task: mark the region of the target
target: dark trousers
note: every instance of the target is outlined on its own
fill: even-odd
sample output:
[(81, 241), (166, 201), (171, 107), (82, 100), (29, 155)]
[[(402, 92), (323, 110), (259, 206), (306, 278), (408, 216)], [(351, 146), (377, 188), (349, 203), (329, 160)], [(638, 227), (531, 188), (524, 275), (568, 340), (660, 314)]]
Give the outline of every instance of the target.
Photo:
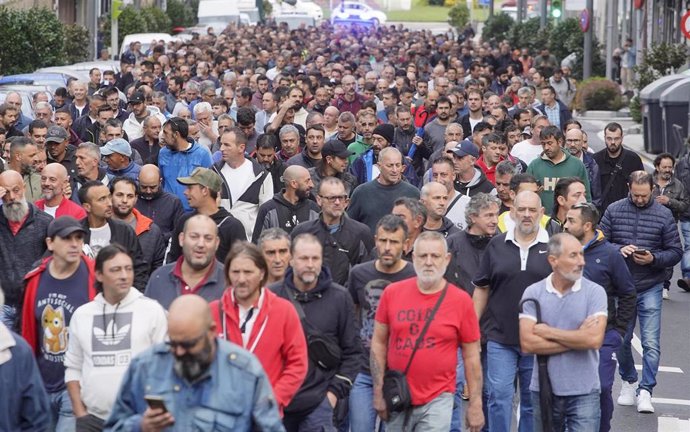
[(612, 390), (617, 364), (614, 355), (618, 350), (622, 343), (622, 337), (618, 331), (611, 329), (606, 331), (603, 343), (599, 351), (600, 359), (599, 368), (600, 386), (601, 384), (600, 403), (601, 414), (600, 425), (600, 432), (609, 432), (611, 420), (614, 408), (612, 394)]
[(333, 425), (333, 410), (327, 397), (311, 412), (305, 416), (297, 416), (286, 413), (283, 419), (283, 424), (287, 432), (333, 432), (336, 430)]
[(102, 432), (104, 424), (104, 420), (101, 419), (93, 415), (89, 414), (88, 415), (81, 417), (76, 418), (76, 432)]

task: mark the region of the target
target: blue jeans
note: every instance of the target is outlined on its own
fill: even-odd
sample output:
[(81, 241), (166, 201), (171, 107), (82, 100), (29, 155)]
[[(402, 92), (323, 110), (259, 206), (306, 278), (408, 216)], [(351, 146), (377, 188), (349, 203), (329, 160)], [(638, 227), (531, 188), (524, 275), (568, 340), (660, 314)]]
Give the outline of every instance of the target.
[(681, 262), (681, 269), (683, 278), (690, 278), (690, 221), (680, 221), (679, 225), (680, 227), (680, 232), (683, 239), (684, 251), (683, 256)]
[(405, 424), (406, 412), (399, 412), (393, 413), (386, 424), (386, 428), (391, 431), (398, 432), (419, 431), (430, 432), (447, 432), (450, 426), (453, 408), (453, 395), (450, 393), (442, 393), (427, 404), (413, 407), (409, 415), (407, 424)]
[[(370, 374), (360, 372), (357, 376), (353, 384), (349, 397), (349, 414), (350, 428), (351, 432), (372, 432), (376, 430), (377, 414), (373, 406), (373, 382)], [(383, 423), (381, 423), (380, 431), (383, 432)]]
[(48, 394), (49, 398), (52, 417), (52, 422), (55, 432), (73, 432), (76, 428), (76, 420), (73, 414), (72, 404), (66, 389), (65, 390)]
[[(568, 396), (552, 396), (552, 419), (554, 432), (593, 432), (598, 430), (600, 420), (599, 391), (584, 395)], [(543, 430), (541, 415), (541, 409), (539, 401), (539, 392), (532, 392), (532, 401), (534, 408), (534, 432), (551, 432)]]
[(631, 349), (631, 342), (636, 320), (635, 316), (639, 317), (641, 341), (643, 352), (643, 359), (642, 378), (637, 390), (645, 389), (652, 393), (656, 383), (656, 375), (658, 371), (660, 358), (660, 336), (663, 283), (658, 283), (645, 291), (638, 293), (636, 313), (631, 321), (617, 356), (618, 360), (621, 379), (630, 383), (635, 383), (638, 379), (638, 374), (635, 367)]
[(612, 388), (616, 370), (617, 363), (614, 355), (620, 348), (623, 339), (618, 331), (614, 329), (611, 329), (606, 331), (603, 343), (599, 351), (600, 360), (599, 363), (599, 375), (601, 388), (600, 401), (601, 418), (599, 432), (609, 432), (611, 420), (614, 408), (612, 394)]
[(490, 432), (511, 432), (511, 426), (513, 399), (515, 390), (514, 384), (516, 376), (519, 376), (520, 396), (520, 418), (518, 432), (533, 432), (533, 418), (531, 398), (529, 387), (533, 370), (534, 356), (530, 354), (525, 354), (520, 351), (519, 346), (507, 345), (495, 342), (489, 341), (487, 345), (487, 381), (489, 386), (488, 417), (489, 428)]
[(465, 371), (461, 348), (458, 348), (457, 355), (456, 380), (456, 390), (454, 396), (454, 405), (451, 423), (450, 432), (462, 432), (464, 423), (462, 413), (462, 407), (463, 401), (461, 396), (465, 382)]

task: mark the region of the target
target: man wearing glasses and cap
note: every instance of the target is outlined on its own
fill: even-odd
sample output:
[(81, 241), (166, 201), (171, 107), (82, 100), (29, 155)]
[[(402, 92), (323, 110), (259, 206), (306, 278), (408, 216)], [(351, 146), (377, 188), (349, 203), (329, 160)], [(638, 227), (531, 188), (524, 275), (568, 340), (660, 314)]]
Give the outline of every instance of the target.
[(46, 150), (49, 163), (54, 162), (60, 163), (67, 169), (70, 178), (76, 178), (78, 174), (76, 166), (76, 146), (69, 144), (70, 138), (70, 134), (64, 128), (54, 125), (48, 128), (46, 139)]

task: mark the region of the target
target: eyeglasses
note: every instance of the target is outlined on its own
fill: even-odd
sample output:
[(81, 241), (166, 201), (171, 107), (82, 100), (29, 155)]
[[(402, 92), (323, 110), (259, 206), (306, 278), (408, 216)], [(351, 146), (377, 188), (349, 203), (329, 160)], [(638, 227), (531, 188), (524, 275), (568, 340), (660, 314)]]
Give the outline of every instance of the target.
[(176, 341), (170, 340), (165, 342), (171, 351), (175, 350), (179, 347), (187, 351), (191, 349), (195, 346), (206, 336), (206, 331), (198, 337), (191, 340), (183, 341)]
[(330, 203), (334, 203), (339, 200), (344, 203), (346, 201), (350, 198), (346, 195), (326, 196), (320, 195), (318, 196)]

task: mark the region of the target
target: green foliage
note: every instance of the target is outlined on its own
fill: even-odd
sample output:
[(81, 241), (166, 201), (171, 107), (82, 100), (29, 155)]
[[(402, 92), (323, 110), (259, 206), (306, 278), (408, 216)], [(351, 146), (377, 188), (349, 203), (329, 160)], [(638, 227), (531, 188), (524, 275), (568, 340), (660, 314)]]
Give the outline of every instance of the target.
[(273, 11), (273, 7), (272, 3), (268, 0), (262, 0), (263, 9), (264, 13), (264, 17), (266, 17), (271, 16), (271, 15)]
[(631, 100), (629, 106), (630, 113), (632, 118), (636, 123), (642, 123), (641, 104), (639, 96), (635, 95)]
[[(572, 53), (576, 53), (576, 59), (572, 68), (574, 78), (581, 79), (583, 70), (584, 42), (584, 34), (581, 30), (578, 20), (574, 18), (561, 20), (550, 32), (548, 48), (560, 61)], [(600, 54), (601, 51), (599, 42), (594, 38), (592, 45), (592, 76), (601, 76), (605, 74), (605, 62), (603, 58)]]
[(640, 65), (632, 68), (637, 73), (639, 78), (633, 83), (637, 90), (641, 90), (649, 84), (661, 77), (670, 74), (685, 64), (687, 60), (687, 47), (683, 44), (674, 44), (660, 43), (662, 44), (653, 45), (651, 49), (646, 52)]
[(11, 10), (5, 7), (0, 7), (0, 73), (7, 74), (30, 72), (40, 67), (64, 64), (64, 36), (65, 32), (62, 24), (54, 13), (46, 8), (34, 8), (27, 10)]
[[(178, 27), (187, 27), (194, 26), (197, 21), (197, 14), (193, 8), (185, 2), (181, 0), (168, 0), (166, 12), (171, 21), (171, 25), (173, 28)], [(198, 2), (196, 2), (197, 11), (198, 9)]]
[(147, 31), (157, 33), (170, 33), (171, 29), (171, 20), (169, 16), (164, 12), (158, 8), (154, 7), (149, 7), (141, 9), (141, 13), (146, 21), (147, 25)]
[(508, 38), (508, 35), (511, 29), (515, 25), (515, 21), (508, 14), (501, 12), (488, 18), (484, 25), (482, 33), (482, 40), (487, 41), (494, 40), (498, 42), (502, 41)]
[(528, 48), (533, 54), (538, 52), (542, 47), (549, 45), (549, 35), (551, 30), (551, 26), (548, 22), (544, 29), (540, 29), (540, 17), (535, 17), (512, 26), (508, 34), (508, 39), (512, 47)]
[(466, 4), (463, 2), (455, 5), (448, 13), (448, 23), (454, 27), (459, 31), (463, 29), (469, 21), (470, 17), (470, 12)]
[(88, 48), (92, 41), (92, 40), (87, 29), (81, 26), (74, 24), (64, 26), (65, 37), (64, 44), (65, 64), (72, 64), (88, 60)]
[(614, 111), (619, 110), (622, 106), (620, 86), (614, 82), (600, 77), (595, 77), (584, 81), (579, 84), (575, 98), (574, 106), (581, 111), (595, 110)]

